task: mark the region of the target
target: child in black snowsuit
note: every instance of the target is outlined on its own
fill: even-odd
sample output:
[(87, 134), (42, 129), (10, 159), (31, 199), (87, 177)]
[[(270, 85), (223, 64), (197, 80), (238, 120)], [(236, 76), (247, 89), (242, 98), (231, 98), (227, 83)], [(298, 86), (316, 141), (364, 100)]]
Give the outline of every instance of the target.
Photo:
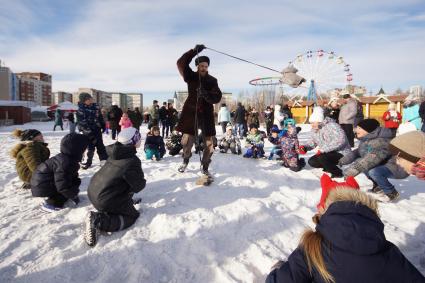
[(42, 209), (49, 212), (53, 212), (62, 209), (67, 201), (70, 199), (75, 207), (79, 202), (78, 194), (81, 181), (78, 174), (79, 164), (86, 149), (87, 149), (89, 141), (87, 137), (81, 134), (71, 133), (63, 137), (61, 141), (60, 153), (40, 164), (32, 175), (31, 182), (31, 189), (33, 197), (47, 197), (47, 199), (42, 205)]
[(107, 150), (109, 158), (105, 164), (99, 171), (95, 173), (89, 185), (87, 192), (89, 199), (98, 212), (90, 211), (85, 222), (85, 233), (84, 237), (86, 242), (89, 246), (94, 246), (97, 242), (99, 231), (112, 232), (122, 230), (129, 227), (134, 224), (140, 214), (134, 207), (133, 195), (139, 192), (144, 188), (146, 183), (141, 165), (141, 161), (136, 155), (136, 148), (140, 147), (141, 141), (140, 133), (133, 127), (121, 130), (117, 143), (108, 146)]
[(164, 141), (162, 136), (160, 136), (160, 132), (159, 127), (155, 126), (153, 126), (150, 131), (147, 135), (145, 142), (144, 150), (146, 155), (146, 159), (148, 160), (152, 160), (155, 155), (156, 161), (157, 161), (161, 160), (165, 154), (166, 153)]
[(169, 155), (174, 156), (178, 154), (179, 154), (182, 149), (183, 148), (181, 143), (182, 139), (182, 134), (176, 131), (173, 131), (169, 139), (166, 144), (166, 147), (168, 151)]

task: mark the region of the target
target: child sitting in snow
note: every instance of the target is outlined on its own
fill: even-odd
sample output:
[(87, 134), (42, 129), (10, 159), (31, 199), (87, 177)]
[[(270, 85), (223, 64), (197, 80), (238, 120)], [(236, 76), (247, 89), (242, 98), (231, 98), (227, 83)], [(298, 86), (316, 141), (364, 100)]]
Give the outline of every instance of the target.
[(20, 138), (21, 142), (14, 147), (11, 152), (12, 157), (16, 160), (16, 170), (20, 179), (23, 181), (22, 189), (30, 189), (30, 182), (33, 172), (36, 170), (37, 166), (49, 158), (50, 152), (44, 140), (43, 136), (39, 130), (33, 129), (22, 130), (16, 129), (13, 133), (14, 136)]
[(250, 131), (248, 135), (247, 135), (245, 147), (247, 147), (248, 148), (246, 152), (243, 156), (243, 157), (248, 158), (260, 158), (264, 157), (264, 145), (263, 136), (258, 130), (258, 128), (256, 124), (251, 124), (250, 127)]
[(241, 145), (240, 141), (237, 136), (233, 133), (233, 129), (231, 124), (226, 127), (226, 132), (224, 136), (221, 140), (219, 144), (220, 152), (222, 153), (226, 153), (230, 148), (230, 150), (233, 154), (237, 154), (240, 155), (241, 153)]
[(139, 192), (144, 188), (146, 183), (141, 165), (141, 161), (136, 154), (136, 149), (140, 147), (141, 141), (140, 133), (134, 128), (128, 128), (121, 131), (118, 137), (118, 142), (107, 147), (107, 150), (109, 158), (105, 164), (92, 178), (87, 191), (88, 196), (91, 202), (98, 212), (90, 211), (85, 222), (85, 231), (84, 236), (86, 243), (90, 246), (94, 246), (97, 242), (99, 231), (112, 232), (122, 230), (129, 227), (134, 224), (140, 214), (134, 207), (133, 195)]
[(78, 195), (81, 182), (78, 173), (80, 167), (79, 163), (88, 145), (88, 138), (84, 135), (72, 133), (62, 137), (60, 148), (60, 153), (40, 164), (32, 175), (31, 182), (31, 189), (33, 197), (47, 197), (47, 199), (42, 205), (42, 209), (49, 212), (61, 210), (69, 199), (74, 206), (78, 205), (79, 201)]
[(276, 125), (274, 125), (271, 129), (271, 136), (268, 138), (269, 142), (273, 144), (273, 146), (271, 150), (269, 155), (268, 160), (272, 160), (274, 155), (275, 154), (281, 157), (282, 149), (281, 151), (279, 133), (280, 131)]
[(162, 136), (160, 136), (160, 131), (159, 127), (155, 126), (153, 126), (150, 131), (147, 135), (145, 142), (144, 150), (146, 155), (146, 159), (148, 160), (152, 160), (155, 155), (156, 162), (162, 159), (166, 152), (165, 147), (164, 141)]
[(169, 155), (174, 156), (178, 154), (182, 149), (183, 148), (181, 143), (182, 139), (182, 134), (177, 131), (173, 131), (169, 139), (166, 144), (166, 147), (168, 151)]
[(121, 130), (122, 129), (133, 127), (133, 125), (127, 113), (123, 113), (123, 114), (119, 122), (119, 125), (121, 126)]
[(283, 160), (282, 166), (286, 167), (295, 172), (299, 171), (305, 166), (305, 162), (303, 158), (299, 159), (298, 149), (299, 147), (299, 143), (297, 135), (297, 130), (293, 125), (288, 125), (286, 131), (280, 140), (280, 144), (282, 152), (282, 162)]

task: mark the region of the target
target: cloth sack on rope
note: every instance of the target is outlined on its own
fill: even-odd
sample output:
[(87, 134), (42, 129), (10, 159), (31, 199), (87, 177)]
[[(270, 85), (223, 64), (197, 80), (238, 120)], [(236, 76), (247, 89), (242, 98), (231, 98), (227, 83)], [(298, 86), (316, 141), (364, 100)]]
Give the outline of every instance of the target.
[(281, 82), (290, 86), (294, 88), (297, 88), (301, 83), (306, 81), (304, 78), (296, 74), (299, 71), (294, 66), (290, 65), (282, 71), (283, 75), (281, 79)]

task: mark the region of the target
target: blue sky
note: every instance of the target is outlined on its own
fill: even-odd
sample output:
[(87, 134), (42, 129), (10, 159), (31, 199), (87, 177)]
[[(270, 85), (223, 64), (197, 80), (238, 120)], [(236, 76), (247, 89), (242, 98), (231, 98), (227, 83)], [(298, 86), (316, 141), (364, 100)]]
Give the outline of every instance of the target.
[[(84, 1), (0, 0), (0, 59), (15, 71), (41, 71), (53, 74), (53, 90), (75, 91), (78, 87), (91, 87), (111, 91), (140, 91), (146, 94), (145, 103), (157, 96), (162, 99), (178, 90), (187, 88), (176, 70), (175, 62), (182, 53), (199, 43), (278, 69), (283, 69), (295, 56), (308, 50), (326, 49), (342, 55), (351, 66), (355, 84), (363, 85), (375, 93), (382, 84), (387, 91), (392, 91), (399, 87), (406, 89), (411, 85), (425, 85), (424, 71), (425, 61), (425, 0), (327, 1), (112, 1)], [(248, 83), (251, 78), (275, 75), (267, 71), (206, 50), (205, 54), (211, 57), (210, 73), (218, 78), (221, 89), (235, 92), (251, 88)]]

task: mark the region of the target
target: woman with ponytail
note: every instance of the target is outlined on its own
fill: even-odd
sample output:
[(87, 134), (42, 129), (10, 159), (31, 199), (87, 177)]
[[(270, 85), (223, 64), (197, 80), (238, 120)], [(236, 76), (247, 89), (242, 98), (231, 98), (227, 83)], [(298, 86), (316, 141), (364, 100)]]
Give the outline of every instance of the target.
[(14, 159), (16, 159), (16, 169), (19, 177), (23, 182), (22, 189), (30, 189), (30, 181), (33, 173), (39, 164), (40, 164), (48, 159), (50, 155), (50, 152), (44, 140), (43, 136), (39, 130), (33, 129), (22, 130), (16, 129), (13, 133), (14, 136), (20, 139), (20, 143), (19, 143), (12, 149), (11, 154)]
[(402, 283), (411, 282), (425, 282), (425, 278), (404, 256), (394, 244), (386, 240), (384, 233), (384, 226), (379, 217), (376, 200), (359, 190), (354, 178), (347, 179), (345, 183), (338, 183), (330, 179), (326, 174), (321, 177), (322, 191), (322, 199), (318, 206), (319, 212), (312, 218), (316, 225), (315, 231), (308, 229), (301, 238), (299, 246), (289, 257), (286, 262), (281, 261), (276, 264), (266, 280), (267, 283), (312, 282), (328, 283), (343, 282), (363, 283), (398, 282)]

